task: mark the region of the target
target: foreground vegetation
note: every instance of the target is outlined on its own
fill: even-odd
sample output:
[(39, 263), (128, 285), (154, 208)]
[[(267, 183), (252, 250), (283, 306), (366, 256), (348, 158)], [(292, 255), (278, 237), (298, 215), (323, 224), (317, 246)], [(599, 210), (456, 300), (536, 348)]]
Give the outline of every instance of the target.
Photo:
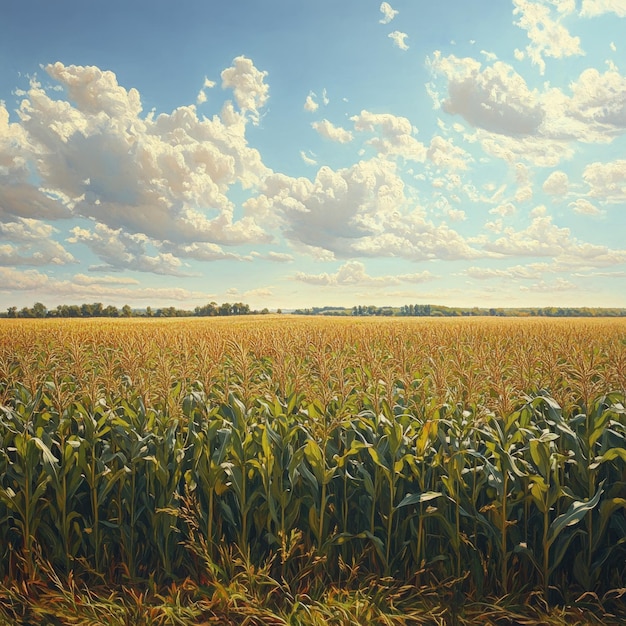
[(626, 327), (624, 320), (334, 320), (266, 317), (204, 320), (3, 320), (0, 335), (0, 623), (230, 623), (273, 624), (622, 623), (626, 616)]

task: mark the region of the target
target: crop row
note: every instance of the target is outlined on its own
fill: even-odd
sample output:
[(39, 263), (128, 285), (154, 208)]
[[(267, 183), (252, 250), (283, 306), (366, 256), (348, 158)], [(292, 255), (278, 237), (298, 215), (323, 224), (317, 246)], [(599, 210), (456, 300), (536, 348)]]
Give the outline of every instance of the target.
[[(306, 324), (279, 330), (271, 324), (264, 328), (226, 326), (183, 333), (179, 327), (159, 326), (140, 343), (133, 340), (133, 327), (74, 326), (75, 336), (50, 325), (45, 333), (31, 325), (3, 336), (0, 425), (0, 577), (10, 580), (31, 579), (51, 573), (96, 581), (206, 579), (216, 568), (226, 572), (235, 552), (256, 568), (268, 568), (274, 577), (306, 586), (311, 580), (337, 582), (355, 575), (391, 576), (400, 581), (430, 582), (456, 578), (480, 595), (543, 588), (601, 591), (626, 585), (626, 417), (620, 329), (606, 341), (592, 329), (549, 327), (562, 355), (553, 364), (553, 389), (540, 385), (552, 356), (523, 373), (526, 353), (536, 358), (530, 331), (516, 362), (498, 351), (520, 329), (483, 333), (479, 326), (368, 325), (339, 328)], [(440, 350), (453, 373), (443, 377), (435, 365)], [(523, 393), (520, 375), (535, 381)], [(430, 350), (429, 361), (417, 348)]]

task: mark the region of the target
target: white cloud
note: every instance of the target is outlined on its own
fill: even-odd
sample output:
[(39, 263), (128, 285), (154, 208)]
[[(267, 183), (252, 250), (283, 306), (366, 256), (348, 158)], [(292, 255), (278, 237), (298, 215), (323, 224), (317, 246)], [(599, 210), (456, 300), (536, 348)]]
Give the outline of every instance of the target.
[(417, 284), (432, 280), (434, 277), (430, 272), (426, 271), (412, 274), (379, 276), (375, 277), (367, 274), (364, 264), (358, 261), (351, 260), (342, 265), (335, 273), (309, 274), (298, 272), (294, 275), (295, 280), (306, 283), (316, 285), (335, 287), (367, 286), (383, 288), (390, 285), (397, 285), (405, 282)]
[(583, 17), (595, 17), (610, 12), (614, 13), (619, 17), (626, 17), (626, 3), (622, 0), (583, 0), (580, 15)]
[(517, 203), (523, 203), (532, 200), (533, 194), (533, 187), (529, 168), (523, 163), (517, 163), (515, 166), (515, 176), (518, 187), (515, 194), (514, 198)]
[(580, 136), (588, 141), (610, 141), (614, 135), (623, 133), (626, 129), (626, 77), (622, 76), (615, 70), (609, 70), (602, 74), (594, 68), (590, 68), (583, 71), (575, 82), (571, 85), (572, 97), (566, 104), (568, 117), (584, 126)]
[[(520, 16), (516, 24), (527, 32), (530, 42), (526, 49), (527, 54), (532, 63), (539, 66), (542, 75), (545, 70), (545, 64), (544, 57), (561, 58), (585, 54), (580, 46), (580, 38), (572, 36), (561, 22), (561, 15), (558, 16), (556, 20), (552, 18), (550, 8), (543, 3), (530, 0), (513, 0), (515, 8), (513, 13)], [(561, 10), (561, 14), (572, 12), (572, 2), (558, 2), (556, 7), (564, 5), (565, 10)]]
[(374, 132), (379, 131), (379, 136), (368, 141), (367, 144), (372, 146), (381, 156), (400, 156), (408, 160), (423, 162), (426, 157), (426, 149), (423, 143), (419, 142), (413, 135), (415, 131), (407, 118), (385, 113), (372, 113), (363, 109), (360, 114), (349, 118), (354, 124), (355, 130), (359, 132)]
[(584, 215), (595, 216), (599, 216), (604, 214), (604, 211), (601, 210), (594, 205), (588, 200), (584, 198), (580, 198), (572, 202), (568, 205), (575, 213)]
[(476, 138), (480, 143), (484, 151), (488, 154), (511, 164), (523, 160), (537, 167), (556, 167), (563, 161), (571, 159), (575, 152), (575, 146), (570, 142), (542, 136), (509, 136), (486, 131), (479, 129), (476, 134)]
[(569, 179), (566, 173), (559, 171), (553, 171), (544, 182), (542, 188), (544, 192), (550, 195), (564, 196), (568, 193), (569, 185)]
[(510, 65), (499, 61), (481, 71), (481, 64), (472, 58), (459, 58), (453, 55), (444, 58), (437, 50), (430, 61), (431, 68), (437, 73), (444, 75), (448, 81), (448, 96), (442, 103), (443, 109), (451, 115), (458, 114), (465, 118), (472, 125), (496, 133), (515, 136), (533, 135), (537, 132), (545, 115), (536, 90), (530, 90), (523, 79)]
[(300, 151), (300, 155), (303, 161), (308, 165), (317, 165), (317, 161), (313, 158), (307, 155), (304, 151)]
[(352, 141), (353, 137), (351, 132), (340, 127), (334, 125), (326, 119), (325, 119), (320, 122), (316, 122), (312, 123), (312, 127), (322, 136), (330, 140), (343, 144)]
[(362, 161), (348, 168), (333, 170), (328, 167), (321, 167), (314, 181), (303, 178), (297, 179), (278, 174), (267, 177), (262, 195), (246, 202), (246, 208), (257, 220), (272, 223), (281, 229), (289, 241), (319, 258), (323, 249), (338, 258), (351, 258), (356, 256), (381, 257), (391, 256), (415, 260), (475, 258), (484, 255), (471, 247), (460, 235), (445, 224), (437, 225), (425, 219), (422, 210), (409, 208), (404, 192), (404, 183), (397, 172), (395, 163), (386, 159), (376, 158), (368, 161)]
[(71, 217), (71, 210), (60, 198), (52, 196), (32, 184), (30, 168), (33, 161), (39, 157), (39, 151), (21, 123), (9, 123), (9, 114), (3, 101), (0, 100), (0, 221), (11, 220), (22, 217), (27, 218), (49, 218), (53, 219)]
[(19, 266), (26, 265), (30, 266), (63, 265), (76, 262), (75, 258), (59, 243), (51, 238), (56, 231), (51, 225), (33, 219), (19, 218), (16, 222), (0, 222), (0, 265), (7, 266)]
[(462, 273), (477, 280), (500, 279), (510, 280), (513, 279), (540, 279), (546, 272), (550, 270), (550, 265), (546, 263), (532, 263), (534, 264), (512, 266), (505, 269), (501, 269), (489, 267), (483, 267), (471, 266)]
[(440, 94), (436, 81), (430, 84), (429, 89), (436, 105), (451, 115), (459, 115), (478, 130), (472, 135), (465, 135), (466, 140), (479, 141), (486, 153), (511, 162), (525, 160), (542, 167), (553, 167), (574, 154), (574, 142), (608, 143), (626, 132), (626, 78), (614, 69), (601, 73), (592, 68), (584, 70), (570, 85), (571, 95), (546, 83), (541, 91), (529, 88), (524, 79), (509, 65), (500, 61), (483, 68), (480, 62), (472, 58), (443, 57), (437, 50), (428, 62), (435, 78), (443, 76), (446, 81), (444, 96)]
[(383, 2), (380, 6), (380, 12), (384, 15), (379, 21), (379, 23), (384, 24), (388, 24), (398, 15), (399, 11), (395, 10), (391, 6), (388, 2)]
[(0, 291), (3, 290), (29, 291), (39, 289), (46, 286), (49, 280), (47, 275), (41, 273), (36, 270), (31, 270), (21, 271), (14, 268), (0, 267)]
[(535, 212), (531, 223), (525, 230), (517, 231), (512, 228), (505, 228), (501, 237), (494, 241), (483, 241), (483, 247), (486, 251), (506, 256), (537, 257), (549, 257), (555, 260), (563, 269), (575, 267), (601, 267), (626, 263), (626, 249), (618, 250), (612, 250), (605, 246), (583, 242), (572, 236), (570, 228), (560, 228), (553, 223), (551, 216), (547, 215), (545, 207), (539, 206)]
[(93, 279), (80, 274), (69, 280), (57, 280), (35, 270), (22, 271), (0, 267), (0, 290), (23, 291), (37, 292), (33, 297), (40, 299), (47, 298), (56, 299), (56, 303), (65, 302), (69, 299), (76, 301), (101, 301), (114, 302), (119, 305), (129, 302), (146, 302), (153, 305), (166, 305), (172, 302), (184, 303), (185, 308), (196, 303), (205, 302), (212, 297), (211, 294), (175, 287), (151, 288), (153, 287), (136, 288), (117, 285), (131, 285), (130, 279), (126, 280), (107, 276)]
[[(20, 107), (21, 130), (27, 138), (42, 185), (39, 191), (28, 185), (29, 194), (20, 192), (20, 175), (13, 172), (10, 184), (0, 186), (0, 204), (6, 213), (23, 215), (26, 200), (30, 215), (40, 217), (83, 216), (95, 219), (113, 229), (123, 228), (133, 234), (144, 234), (156, 240), (201, 241), (222, 244), (269, 241), (261, 227), (249, 219), (233, 220), (234, 208), (226, 193), (236, 183), (246, 189), (256, 185), (267, 172), (258, 151), (248, 147), (245, 136), (246, 118), (227, 103), (218, 117), (198, 119), (195, 106), (183, 106), (168, 114), (140, 116), (142, 108), (137, 90), (127, 91), (118, 85), (114, 74), (91, 67), (65, 66), (57, 62), (46, 70), (66, 88), (73, 102), (53, 98), (34, 82)], [(240, 56), (231, 72), (226, 74), (226, 82), (233, 85), (243, 108), (260, 106), (264, 96), (258, 82), (265, 75)], [(246, 77), (254, 83), (246, 90)]]
[(314, 100), (315, 95), (312, 91), (307, 96), (304, 106), (304, 110), (311, 112), (315, 112), (319, 108), (319, 104)]
[(264, 107), (269, 97), (269, 87), (264, 81), (268, 73), (257, 69), (251, 60), (243, 56), (234, 58), (233, 66), (224, 70), (221, 74), (223, 88), (232, 88), (239, 109), (249, 113), (253, 124), (258, 125), (260, 117), (259, 109)]
[(274, 262), (279, 263), (287, 263), (291, 262), (295, 259), (291, 254), (285, 253), (281, 253), (273, 251), (268, 252), (267, 254), (263, 254), (253, 251), (250, 255), (251, 257)]
[(612, 162), (595, 162), (587, 166), (583, 173), (583, 180), (589, 185), (589, 195), (608, 203), (623, 203), (626, 199), (626, 160), (617, 160)]
[(408, 38), (408, 34), (397, 30), (388, 34), (388, 36), (393, 42), (396, 47), (400, 49), (405, 51), (409, 49), (408, 43), (407, 45), (406, 40)]
[(453, 144), (452, 140), (446, 139), (440, 136), (435, 136), (431, 141), (430, 147), (427, 152), (427, 156), (435, 165), (452, 170), (466, 170), (469, 163), (473, 160), (470, 154), (462, 148)]
[(515, 205), (510, 202), (507, 202), (490, 209), (489, 213), (499, 215), (503, 217), (508, 216), (514, 215), (517, 211)]
[(249, 297), (253, 298), (258, 297), (265, 298), (273, 296), (272, 288), (266, 287), (254, 288), (256, 289), (249, 290), (243, 293), (243, 297)]
[(72, 236), (67, 240), (73, 244), (81, 243), (87, 245), (92, 252), (105, 262), (104, 266), (94, 268), (100, 271), (108, 270), (119, 271), (125, 269), (131, 269), (137, 271), (176, 276), (185, 275), (181, 261), (170, 253), (159, 253), (151, 255), (145, 251), (150, 241), (145, 235), (131, 235), (119, 229), (115, 230), (109, 228), (103, 224), (96, 224), (93, 231), (79, 227), (75, 227), (71, 230)]
[(139, 280), (133, 278), (120, 276), (90, 276), (83, 274), (77, 274), (70, 280), (76, 285), (80, 285), (84, 286), (89, 285), (137, 285), (141, 284)]
[(554, 281), (549, 282), (541, 281), (528, 286), (524, 286), (520, 287), (521, 290), (542, 293), (551, 293), (578, 290), (579, 288), (573, 283), (561, 277), (557, 277)]
[(512, 228), (505, 229), (504, 236), (493, 242), (486, 243), (484, 247), (490, 251), (509, 256), (542, 256), (555, 257), (572, 245), (570, 228), (560, 228), (553, 224), (551, 217), (546, 215), (537, 215), (529, 227), (522, 231), (516, 231)]
[(196, 242), (184, 244), (176, 244), (167, 241), (158, 243), (158, 247), (161, 252), (176, 257), (188, 258), (208, 262), (223, 260), (243, 260), (242, 256), (238, 254), (225, 252), (219, 245), (208, 242)]

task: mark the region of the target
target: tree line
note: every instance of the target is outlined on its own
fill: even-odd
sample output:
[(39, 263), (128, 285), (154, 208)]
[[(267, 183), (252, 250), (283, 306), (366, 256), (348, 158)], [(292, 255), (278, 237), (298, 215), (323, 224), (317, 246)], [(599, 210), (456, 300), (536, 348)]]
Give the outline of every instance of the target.
[(366, 317), (370, 316), (423, 317), (490, 316), (507, 317), (626, 317), (626, 308), (556, 307), (530, 308), (484, 308), (476, 307), (468, 308), (426, 304), (410, 304), (399, 307), (368, 305), (356, 305), (351, 308), (330, 306), (296, 309), (293, 314), (306, 315), (347, 316)]
[[(361, 317), (372, 316), (419, 317), (493, 316), (508, 317), (626, 317), (626, 308), (556, 307), (532, 308), (467, 308), (425, 304), (410, 304), (398, 307), (369, 305), (356, 305), (350, 308), (331, 306), (297, 309), (292, 312), (298, 315), (350, 316)], [(219, 304), (214, 301), (190, 310), (173, 307), (134, 309), (127, 304), (119, 308), (112, 305), (105, 306), (101, 303), (63, 304), (49, 310), (42, 302), (37, 302), (31, 307), (24, 307), (20, 309), (14, 306), (9, 307), (6, 313), (0, 313), (0, 317), (17, 318), (79, 318), (102, 317), (114, 318), (122, 317), (207, 317), (270, 314), (269, 308), (251, 309), (249, 305), (241, 302)], [(276, 313), (282, 313), (280, 308)]]
[(175, 307), (165, 307), (154, 309), (149, 306), (145, 309), (133, 309), (127, 304), (119, 308), (112, 305), (105, 306), (100, 302), (67, 305), (63, 304), (49, 310), (42, 302), (37, 302), (31, 307), (24, 307), (20, 309), (14, 306), (8, 308), (3, 317), (14, 318), (83, 318), (102, 317), (106, 318), (129, 317), (160, 317), (225, 316), (237, 315), (266, 314), (270, 312), (267, 308), (260, 310), (252, 310), (249, 305), (240, 302), (232, 303), (226, 302), (218, 305), (215, 301), (202, 306), (198, 306), (193, 310), (179, 309)]

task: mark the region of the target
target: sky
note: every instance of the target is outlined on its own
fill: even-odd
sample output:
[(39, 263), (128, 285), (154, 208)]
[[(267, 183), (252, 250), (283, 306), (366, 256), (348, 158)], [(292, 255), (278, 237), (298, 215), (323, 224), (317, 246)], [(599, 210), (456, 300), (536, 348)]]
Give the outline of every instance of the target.
[(243, 302), (260, 309), (428, 303), (467, 307), (579, 306), (626, 307), (626, 0), (391, 0), (177, 0), (2, 0), (0, 27), (0, 308), (96, 302), (118, 306), (192, 308), (211, 302)]

